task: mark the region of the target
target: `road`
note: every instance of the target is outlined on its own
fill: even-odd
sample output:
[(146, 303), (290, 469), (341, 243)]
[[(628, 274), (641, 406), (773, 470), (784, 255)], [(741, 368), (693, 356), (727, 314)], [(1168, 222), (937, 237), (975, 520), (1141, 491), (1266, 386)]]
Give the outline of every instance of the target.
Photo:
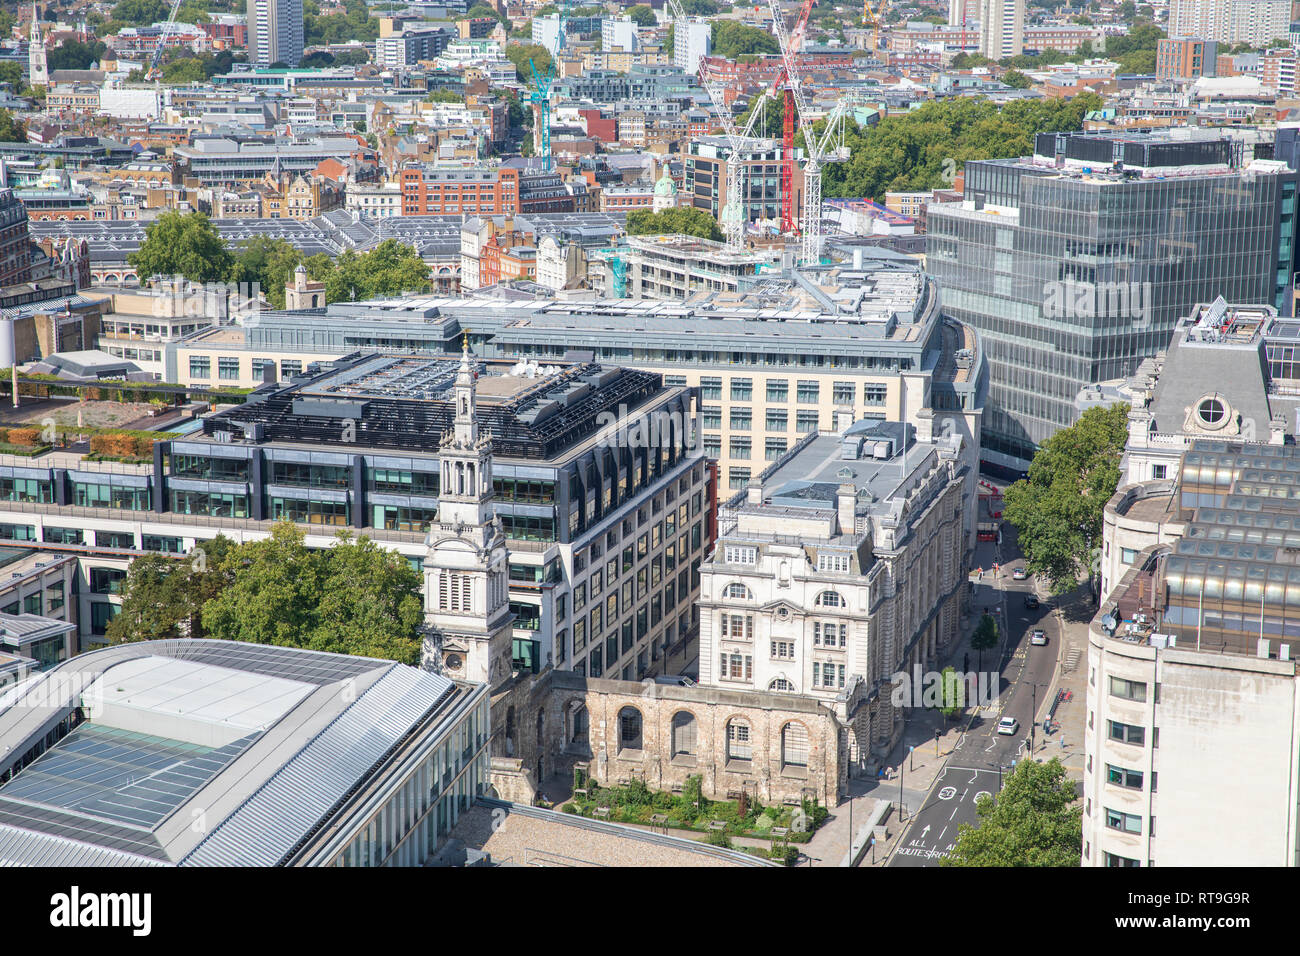
[[(984, 652), (984, 661), (970, 660), (970, 667), (990, 666), (989, 656), (994, 657), (998, 692), (996, 700), (978, 710), (969, 730), (957, 744), (923, 804), (908, 825), (889, 866), (935, 866), (951, 851), (960, 823), (977, 824), (976, 801), (981, 794), (997, 794), (1001, 781), (1000, 767), (1005, 773), (1024, 757), (1031, 728), (1039, 755), (1045, 739), (1041, 725), (1034, 727), (1034, 716), (1046, 714), (1051, 701), (1046, 699), (1060, 649), (1061, 630), (1049, 602), (1043, 602), (1037, 610), (1028, 610), (1023, 603), (1027, 594), (1035, 593), (1033, 580), (1016, 581), (1011, 577), (1013, 569), (1024, 564), (1015, 542), (1015, 530), (1004, 523), (1002, 543), (980, 543), (976, 561), (986, 569), (975, 585), (973, 607), (993, 607), (1004, 640), (998, 649)], [(1000, 735), (995, 730), (1002, 716), (1015, 717), (1020, 725), (1015, 735)], [(1028, 633), (1038, 627), (1048, 635), (1047, 646), (1031, 646)], [(1002, 567), (995, 579), (991, 570), (995, 562)]]

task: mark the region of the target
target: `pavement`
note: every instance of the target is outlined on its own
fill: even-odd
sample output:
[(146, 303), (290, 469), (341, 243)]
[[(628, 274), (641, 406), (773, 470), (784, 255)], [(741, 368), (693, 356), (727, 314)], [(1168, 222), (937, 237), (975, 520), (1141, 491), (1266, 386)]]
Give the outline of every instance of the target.
[[(910, 720), (905, 742), (890, 755), (896, 768), (916, 739), (929, 732), (932, 738), (910, 754), (902, 773), (904, 820), (892, 822), (899, 833), (890, 834), (887, 866), (936, 866), (951, 851), (961, 824), (978, 824), (977, 798), (998, 793), (1005, 775), (1029, 754), (1032, 738), (1033, 760), (1061, 757), (1072, 777), (1082, 780), (1084, 712), (1086, 710), (1086, 622), (1091, 618), (1091, 603), (1086, 586), (1055, 600), (1033, 579), (1014, 581), (1012, 569), (1024, 565), (1011, 528), (1005, 525), (1001, 542), (981, 544), (976, 563), (988, 570), (974, 576), (972, 605), (978, 614), (987, 609), (997, 618), (1002, 641), (998, 648), (984, 652), (984, 661), (977, 661), (977, 654), (968, 649), (977, 616), (967, 622), (967, 634), (944, 663), (969, 672), (969, 666), (989, 668), (988, 688), (998, 688), (996, 697), (968, 711), (968, 716), (939, 738), (939, 757), (933, 750), (933, 733), (924, 726), (927, 715), (933, 723), (938, 714), (917, 713)], [(1019, 723), (1014, 734), (998, 734), (998, 723), (1006, 715)], [(1036, 628), (1046, 632), (1047, 646), (1031, 645), (1028, 634)], [(1024, 598), (1034, 592), (1040, 599), (1040, 608), (1027, 609)], [(1056, 722), (1045, 732), (1044, 722), (1050, 715)], [(925, 789), (920, 801), (914, 798), (917, 788)], [(996, 577), (991, 570), (995, 563), (1001, 567)]]

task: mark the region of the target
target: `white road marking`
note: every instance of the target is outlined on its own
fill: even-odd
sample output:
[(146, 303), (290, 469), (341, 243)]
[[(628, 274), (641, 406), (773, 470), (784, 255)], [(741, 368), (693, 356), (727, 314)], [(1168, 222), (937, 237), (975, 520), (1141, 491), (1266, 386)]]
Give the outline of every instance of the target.
[(951, 800), (956, 794), (956, 789), (953, 787), (943, 787), (937, 795), (940, 800)]

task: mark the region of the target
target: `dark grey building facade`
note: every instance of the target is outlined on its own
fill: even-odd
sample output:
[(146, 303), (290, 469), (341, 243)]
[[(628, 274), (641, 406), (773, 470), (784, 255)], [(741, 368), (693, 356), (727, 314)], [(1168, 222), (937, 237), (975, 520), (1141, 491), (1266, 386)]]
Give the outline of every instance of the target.
[(976, 161), (966, 164), (964, 202), (931, 206), (928, 212), (928, 262), (942, 289), (944, 313), (978, 328), (990, 369), (990, 399), (982, 426), (985, 464), (1015, 473), (1025, 468), (1037, 445), (1076, 419), (1074, 400), (1082, 386), (1129, 375), (1140, 360), (1168, 346), (1176, 322), (1197, 303), (1223, 295), (1227, 300), (1284, 306), (1292, 269), (1297, 173), (1280, 163), (1254, 161), (1245, 167), (1231, 141), (1204, 135), (1174, 138), (1167, 134), (1039, 134), (1033, 159)]

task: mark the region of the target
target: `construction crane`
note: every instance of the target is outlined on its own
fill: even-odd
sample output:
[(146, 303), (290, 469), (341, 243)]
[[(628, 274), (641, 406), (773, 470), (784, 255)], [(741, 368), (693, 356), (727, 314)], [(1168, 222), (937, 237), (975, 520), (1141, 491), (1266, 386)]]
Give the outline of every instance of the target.
[(169, 16), (158, 39), (157, 45), (153, 53), (148, 71), (145, 76), (145, 80), (155, 80), (161, 76), (159, 65), (162, 53), (166, 44), (167, 37), (171, 34), (182, 0), (172, 0)]
[(529, 102), (538, 107), (537, 121), (540, 125), (541, 143), (541, 153), (544, 170), (549, 172), (552, 167), (552, 160), (550, 138), (550, 97), (551, 87), (555, 78), (559, 54), (565, 43), (565, 29), (569, 0), (561, 0), (557, 9), (557, 27), (553, 46), (546, 48), (551, 57), (551, 62), (544, 72), (538, 70), (532, 58), (528, 59), (534, 83), (534, 88), (529, 97)]
[[(794, 166), (795, 104), (793, 94), (787, 82), (783, 98), (783, 157), (781, 165), (781, 231), (790, 235), (796, 231), (793, 210), (793, 172)], [(810, 13), (816, 0), (803, 0), (794, 29), (790, 35), (792, 54), (797, 54), (801, 49)], [(777, 85), (788, 79), (783, 67), (777, 78)]]
[[(873, 52), (880, 49), (880, 39), (879, 35), (881, 22), (888, 4), (888, 0), (878, 0), (874, 8), (869, 0), (863, 0), (863, 17), (864, 23), (871, 26), (873, 31)], [(954, 2), (961, 2), (961, 0), (954, 0)]]
[[(743, 247), (747, 219), (743, 207), (743, 185), (744, 165), (740, 159), (744, 138), (736, 129), (731, 110), (725, 101), (724, 91), (708, 71), (706, 61), (701, 59), (697, 75), (721, 120), (730, 151), (726, 198), (719, 210), (720, 225), (724, 235), (725, 247), (728, 251), (739, 252)], [(667, 9), (674, 23), (676, 38), (685, 38), (688, 20), (678, 0), (666, 0)]]
[(820, 264), (822, 247), (821, 198), (821, 169), (825, 163), (847, 160), (843, 139), (843, 126), (845, 111), (842, 104), (838, 104), (828, 117), (828, 123), (821, 140), (816, 138), (802, 88), (802, 81), (792, 43), (781, 10), (781, 0), (768, 0), (786, 74), (786, 88), (790, 93), (796, 106), (807, 153), (804, 168), (804, 195), (799, 262), (806, 265)]

